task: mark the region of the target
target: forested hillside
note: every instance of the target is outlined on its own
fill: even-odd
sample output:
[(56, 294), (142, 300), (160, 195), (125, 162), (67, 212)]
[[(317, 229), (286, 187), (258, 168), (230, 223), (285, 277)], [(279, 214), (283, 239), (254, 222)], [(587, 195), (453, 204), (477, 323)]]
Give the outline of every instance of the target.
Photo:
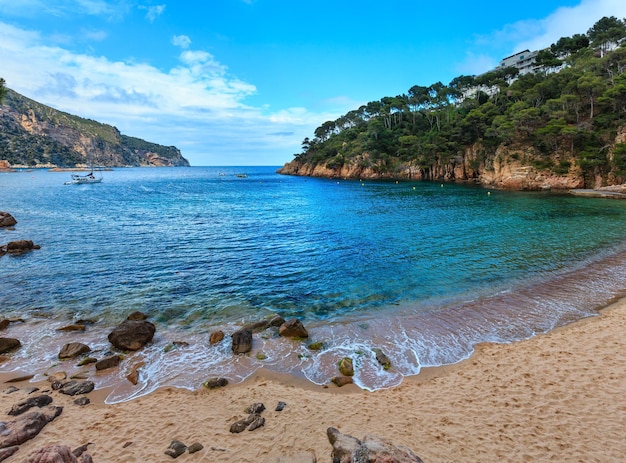
[(94, 164), (105, 166), (189, 166), (188, 162), (175, 146), (164, 146), (121, 134), (118, 129), (110, 125), (72, 115), (52, 108), (25, 97), (5, 87), (4, 80), (0, 79), (0, 160), (7, 160), (11, 166), (71, 167)]
[(446, 85), (439, 82), (426, 86), (415, 85), (405, 94), (373, 101), (317, 128), (312, 139), (304, 139), (302, 153), (278, 172), (289, 174), (306, 175), (475, 181), (490, 185), (524, 189), (586, 187), (594, 187), (624, 182), (626, 175), (626, 20), (604, 17), (585, 33), (563, 38), (536, 56), (537, 72), (519, 75), (517, 67), (500, 68), (478, 76), (459, 76)]

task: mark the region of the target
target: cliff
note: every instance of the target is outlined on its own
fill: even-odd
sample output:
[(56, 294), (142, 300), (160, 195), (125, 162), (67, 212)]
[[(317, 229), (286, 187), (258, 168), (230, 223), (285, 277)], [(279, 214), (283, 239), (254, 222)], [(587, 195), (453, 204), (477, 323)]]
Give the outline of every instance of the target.
[(163, 146), (121, 134), (118, 129), (112, 126), (59, 111), (30, 99), (8, 89), (7, 94), (0, 108), (0, 160), (6, 160), (12, 166), (47, 167), (78, 167), (90, 165), (114, 166), (189, 166), (188, 162), (181, 154), (180, 150), (173, 146)]
[[(392, 159), (373, 161), (367, 152), (347, 160), (340, 166), (326, 161), (312, 163), (297, 158), (277, 170), (279, 174), (331, 178), (428, 180), (435, 181), (470, 182), (478, 183), (486, 187), (515, 190), (568, 190), (582, 188), (602, 188), (623, 184), (626, 178), (613, 172), (599, 172), (589, 181), (574, 156), (562, 151), (556, 151), (547, 159), (549, 168), (541, 168), (541, 162), (546, 164), (545, 156), (538, 154), (533, 146), (523, 144), (498, 146), (493, 154), (486, 154), (485, 149), (479, 142), (463, 149), (461, 153), (445, 162), (438, 160), (427, 168), (421, 167), (414, 161), (404, 162)], [(620, 127), (613, 142), (608, 148), (608, 158), (612, 161), (614, 146), (626, 144), (626, 125)]]

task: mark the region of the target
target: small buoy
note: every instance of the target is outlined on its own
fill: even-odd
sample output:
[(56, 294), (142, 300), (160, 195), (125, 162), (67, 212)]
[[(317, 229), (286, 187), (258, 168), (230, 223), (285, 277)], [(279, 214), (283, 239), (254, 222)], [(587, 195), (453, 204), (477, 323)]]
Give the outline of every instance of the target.
[(487, 195), (491, 195), (491, 194), (490, 190), (488, 193), (487, 191)]
[(398, 184), (398, 181), (396, 179), (395, 183)]
[(413, 187), (413, 190), (416, 190), (416, 187)]
[(439, 185), (443, 188), (444, 186), (444, 184)]

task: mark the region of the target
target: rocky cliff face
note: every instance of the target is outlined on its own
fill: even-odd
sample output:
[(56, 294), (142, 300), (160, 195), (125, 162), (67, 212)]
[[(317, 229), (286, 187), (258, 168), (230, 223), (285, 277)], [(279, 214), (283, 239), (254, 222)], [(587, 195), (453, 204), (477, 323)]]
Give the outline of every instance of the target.
[(117, 166), (189, 166), (188, 162), (177, 148), (172, 146), (168, 147), (123, 135), (115, 127), (70, 115), (38, 103), (9, 90), (4, 105), (0, 106), (0, 159), (5, 160), (13, 166), (44, 167), (77, 167), (90, 165)]
[[(537, 160), (542, 158), (530, 146), (499, 146), (493, 155), (485, 155), (485, 150), (479, 143), (466, 148), (459, 156), (444, 163), (437, 163), (425, 170), (411, 163), (401, 163), (391, 166), (371, 161), (366, 153), (337, 168), (330, 168), (325, 164), (310, 164), (297, 159), (285, 164), (277, 173), (292, 175), (334, 178), (437, 180), (478, 183), (491, 188), (518, 190), (567, 190), (579, 188), (597, 188), (624, 183), (625, 179), (609, 173), (596, 175), (594, 179), (585, 181), (584, 176), (575, 159), (565, 152), (553, 153), (549, 159), (553, 166), (561, 166), (557, 173), (553, 169), (536, 167)], [(613, 147), (618, 143), (626, 143), (626, 125), (618, 131)]]

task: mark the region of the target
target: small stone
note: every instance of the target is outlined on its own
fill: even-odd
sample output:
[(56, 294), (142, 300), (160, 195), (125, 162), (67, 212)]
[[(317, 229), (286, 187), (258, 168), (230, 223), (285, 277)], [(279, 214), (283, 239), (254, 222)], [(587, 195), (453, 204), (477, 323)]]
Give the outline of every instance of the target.
[(319, 351), (323, 349), (324, 345), (324, 343), (320, 341), (309, 344), (307, 347), (310, 350), (315, 351)]
[(10, 394), (15, 392), (19, 390), (18, 388), (14, 386), (10, 386), (10, 387), (4, 390), (3, 392), (6, 394)]
[(67, 378), (67, 373), (63, 371), (61, 371), (50, 374), (47, 379), (48, 382), (63, 381)]
[(354, 374), (354, 370), (352, 358), (346, 357), (339, 362), (339, 371), (345, 376), (353, 376)]
[(64, 394), (73, 396), (80, 394), (85, 394), (93, 391), (94, 387), (94, 383), (90, 381), (79, 382), (75, 381), (70, 381), (70, 382), (63, 384), (59, 391)]
[(97, 358), (91, 357), (87, 357), (83, 359), (76, 365), (81, 366), (83, 366), (88, 364), (95, 363), (98, 361)]
[(259, 415), (255, 415), (254, 419), (253, 419), (248, 428), (248, 431), (252, 431), (255, 430), (260, 427), (264, 426), (265, 420), (265, 418), (264, 418)]
[(212, 378), (203, 383), (203, 386), (209, 389), (213, 389), (223, 387), (227, 385), (229, 381), (225, 378), (220, 378), (222, 377), (218, 378)]
[(197, 452), (203, 449), (204, 447), (203, 445), (197, 442), (195, 442), (189, 446), (187, 450), (188, 450), (189, 454), (192, 454)]
[(275, 411), (283, 411), (287, 404), (285, 402), (281, 401), (279, 401), (275, 409)]
[(253, 403), (245, 409), (245, 412), (249, 414), (258, 414), (262, 413), (265, 409), (265, 407), (263, 403)]
[(10, 320), (6, 319), (4, 319), (0, 321), (0, 330), (5, 330), (10, 324)]
[(223, 340), (225, 336), (223, 332), (224, 331), (219, 330), (212, 333), (211, 332), (210, 338), (209, 340), (211, 345), (217, 344)]
[(147, 319), (148, 317), (147, 315), (139, 311), (136, 311), (132, 313), (127, 317), (127, 320), (136, 321), (142, 321)]
[(90, 399), (86, 397), (82, 397), (75, 400), (74, 399), (74, 404), (81, 406), (84, 406), (90, 404)]
[(353, 384), (353, 378), (348, 376), (336, 376), (331, 379), (332, 382), (339, 387), (343, 387), (345, 385), (349, 384)]
[(253, 337), (252, 336), (252, 331), (246, 329), (242, 329), (237, 331), (232, 334), (232, 346), (231, 346), (233, 353), (237, 354), (241, 354), (249, 352), (252, 348)]
[(377, 348), (373, 349), (373, 351), (375, 353), (376, 359), (380, 365), (382, 365), (385, 370), (388, 370), (391, 366), (391, 362), (389, 358), (383, 353), (381, 349)]
[(85, 331), (86, 328), (85, 325), (77, 324), (71, 324), (73, 325), (69, 325), (58, 328), (58, 331)]
[(82, 343), (76, 342), (71, 342), (73, 343), (68, 343), (64, 345), (58, 355), (58, 359), (65, 359), (74, 358), (80, 355), (91, 351), (90, 347)]
[(308, 338), (308, 333), (300, 320), (296, 319), (290, 319), (281, 325), (279, 329), (279, 335), (285, 337)]
[(168, 448), (165, 452), (165, 453), (173, 458), (177, 458), (185, 452), (187, 448), (187, 446), (181, 442), (177, 440), (173, 440), (170, 444)]
[(122, 358), (118, 355), (114, 355), (109, 357), (108, 357), (96, 362), (95, 367), (98, 371), (107, 369), (112, 368), (118, 366)]

